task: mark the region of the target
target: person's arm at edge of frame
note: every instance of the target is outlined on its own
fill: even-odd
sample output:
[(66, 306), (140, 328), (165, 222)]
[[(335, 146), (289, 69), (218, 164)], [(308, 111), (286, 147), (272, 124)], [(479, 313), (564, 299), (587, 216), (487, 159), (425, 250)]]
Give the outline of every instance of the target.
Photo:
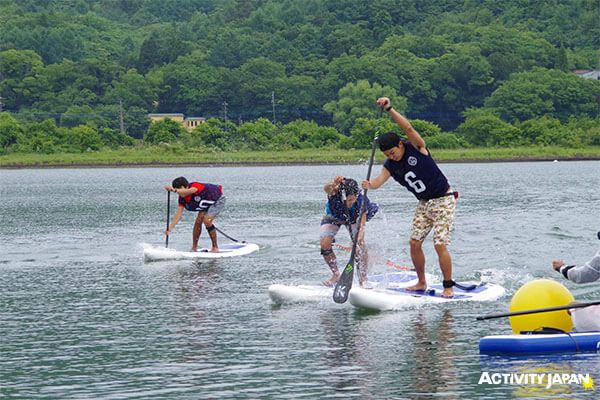
[(598, 251), (592, 259), (580, 266), (571, 265), (567, 266), (562, 260), (554, 260), (552, 263), (553, 269), (562, 274), (567, 279), (576, 283), (587, 283), (596, 281), (600, 279), (600, 251)]

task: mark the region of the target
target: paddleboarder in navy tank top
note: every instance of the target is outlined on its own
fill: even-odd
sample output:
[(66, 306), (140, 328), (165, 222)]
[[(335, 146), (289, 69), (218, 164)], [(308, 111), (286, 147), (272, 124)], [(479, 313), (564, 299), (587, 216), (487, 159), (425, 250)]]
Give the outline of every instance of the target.
[(443, 277), (443, 297), (453, 297), (452, 262), (447, 246), (450, 244), (454, 221), (454, 214), (457, 194), (451, 189), (447, 179), (431, 156), (423, 139), (406, 118), (392, 107), (389, 98), (382, 97), (377, 100), (377, 104), (390, 114), (392, 118), (407, 136), (408, 140), (402, 140), (395, 132), (389, 132), (380, 136), (378, 141), (380, 149), (387, 157), (380, 174), (375, 178), (361, 183), (364, 189), (378, 189), (391, 177), (413, 194), (419, 201), (413, 217), (410, 240), (410, 252), (412, 261), (418, 276), (418, 283), (406, 289), (417, 291), (427, 289), (425, 273), (425, 256), (421, 244), (433, 228), (434, 245)]
[(194, 226), (193, 233), (193, 239), (191, 251), (197, 251), (197, 246), (201, 233), (202, 225), (204, 224), (211, 240), (211, 252), (218, 252), (218, 246), (216, 228), (213, 223), (214, 219), (221, 211), (225, 204), (226, 198), (222, 192), (222, 186), (208, 183), (193, 182), (189, 183), (185, 177), (180, 177), (173, 180), (172, 185), (165, 186), (165, 190), (177, 193), (179, 195), (178, 204), (178, 209), (171, 223), (165, 233), (168, 236), (180, 220), (182, 216), (184, 208), (189, 211), (198, 212)]

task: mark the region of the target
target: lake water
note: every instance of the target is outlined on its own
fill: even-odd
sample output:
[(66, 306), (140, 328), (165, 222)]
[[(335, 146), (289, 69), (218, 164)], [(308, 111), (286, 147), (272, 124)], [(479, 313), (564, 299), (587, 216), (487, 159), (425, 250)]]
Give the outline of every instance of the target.
[[(441, 164), (459, 196), (453, 244), (454, 275), (456, 280), (483, 279), (506, 286), (509, 294), (498, 302), (450, 304), (371, 314), (329, 301), (273, 307), (266, 291), (271, 283), (318, 283), (330, 273), (319, 255), (319, 223), (325, 201), (322, 185), (338, 174), (362, 180), (367, 166), (333, 166), (0, 170), (0, 398), (86, 399), (361, 398), (447, 399), (583, 398), (597, 394), (572, 384), (549, 388), (478, 384), (482, 373), (588, 372), (600, 384), (600, 358), (595, 354), (512, 359), (478, 355), (478, 339), (485, 335), (511, 332), (507, 319), (476, 321), (476, 315), (506, 311), (511, 295), (524, 283), (536, 278), (553, 278), (566, 285), (579, 300), (599, 300), (600, 284), (573, 285), (551, 270), (551, 259), (562, 258), (578, 265), (588, 260), (600, 246), (595, 234), (600, 228), (600, 161), (473, 164)], [(261, 245), (261, 251), (245, 257), (204, 262), (182, 261), (143, 263), (140, 242), (164, 243), (166, 196), (163, 186), (180, 174), (197, 181), (221, 183), (229, 201), (216, 226), (232, 237)], [(393, 181), (369, 195), (383, 210), (368, 224), (366, 240), (372, 253), (401, 264), (409, 264), (408, 231), (416, 199)], [(169, 246), (183, 250), (190, 247), (193, 215), (187, 212), (171, 236)], [(440, 274), (430, 237), (425, 244), (429, 273)], [(371, 272), (386, 272), (385, 265), (374, 265)], [(348, 244), (347, 234), (341, 233), (339, 243)], [(349, 254), (338, 252), (342, 266)], [(200, 245), (209, 244), (204, 232)]]

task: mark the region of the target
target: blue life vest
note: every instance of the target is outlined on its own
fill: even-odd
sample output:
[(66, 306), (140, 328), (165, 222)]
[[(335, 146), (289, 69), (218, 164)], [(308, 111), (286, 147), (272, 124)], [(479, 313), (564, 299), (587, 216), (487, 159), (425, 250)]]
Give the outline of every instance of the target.
[[(325, 217), (322, 222), (329, 223), (335, 223), (340, 225), (345, 224), (353, 224), (357, 221), (360, 211), (360, 209), (363, 199), (362, 193), (358, 195), (357, 199), (350, 209), (347, 208), (341, 194), (339, 192), (333, 196), (329, 196), (325, 208)], [(378, 211), (378, 205), (369, 201), (367, 196), (365, 204), (365, 212), (367, 216), (367, 221), (371, 219)]]

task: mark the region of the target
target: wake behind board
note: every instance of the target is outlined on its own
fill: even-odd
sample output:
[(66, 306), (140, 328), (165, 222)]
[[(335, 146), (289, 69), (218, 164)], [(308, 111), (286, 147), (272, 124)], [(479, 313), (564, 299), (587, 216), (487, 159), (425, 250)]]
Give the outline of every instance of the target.
[(380, 311), (387, 310), (400, 309), (428, 303), (444, 303), (460, 301), (492, 301), (502, 297), (505, 293), (505, 289), (499, 285), (482, 282), (461, 282), (462, 286), (476, 285), (475, 289), (467, 291), (454, 286), (454, 296), (450, 298), (446, 298), (442, 296), (443, 289), (442, 284), (434, 284), (429, 286), (427, 290), (423, 291), (409, 291), (402, 287), (388, 287), (384, 289), (366, 290), (359, 288), (350, 292), (349, 297), (350, 303), (356, 307), (361, 308)]
[(559, 353), (592, 352), (600, 352), (600, 332), (569, 332), (571, 333), (547, 334), (526, 334), (494, 335), (481, 338), (479, 344), (480, 353), (494, 355), (525, 355)]
[(259, 250), (259, 246), (252, 243), (241, 243), (224, 244), (220, 245), (218, 253), (211, 253), (209, 249), (204, 248), (200, 249), (196, 252), (184, 251), (180, 251), (175, 249), (155, 246), (148, 244), (142, 244), (143, 248), (144, 260), (147, 261), (170, 260), (185, 259), (210, 259), (234, 257), (246, 255), (258, 250)]
[[(321, 284), (317, 285), (295, 285), (273, 284), (268, 287), (269, 296), (274, 303), (278, 304), (316, 301), (331, 300), (333, 296), (334, 287), (327, 287)], [(394, 287), (405, 287), (415, 284), (417, 281), (416, 273), (411, 271), (386, 274), (369, 275), (367, 287), (387, 286)]]

